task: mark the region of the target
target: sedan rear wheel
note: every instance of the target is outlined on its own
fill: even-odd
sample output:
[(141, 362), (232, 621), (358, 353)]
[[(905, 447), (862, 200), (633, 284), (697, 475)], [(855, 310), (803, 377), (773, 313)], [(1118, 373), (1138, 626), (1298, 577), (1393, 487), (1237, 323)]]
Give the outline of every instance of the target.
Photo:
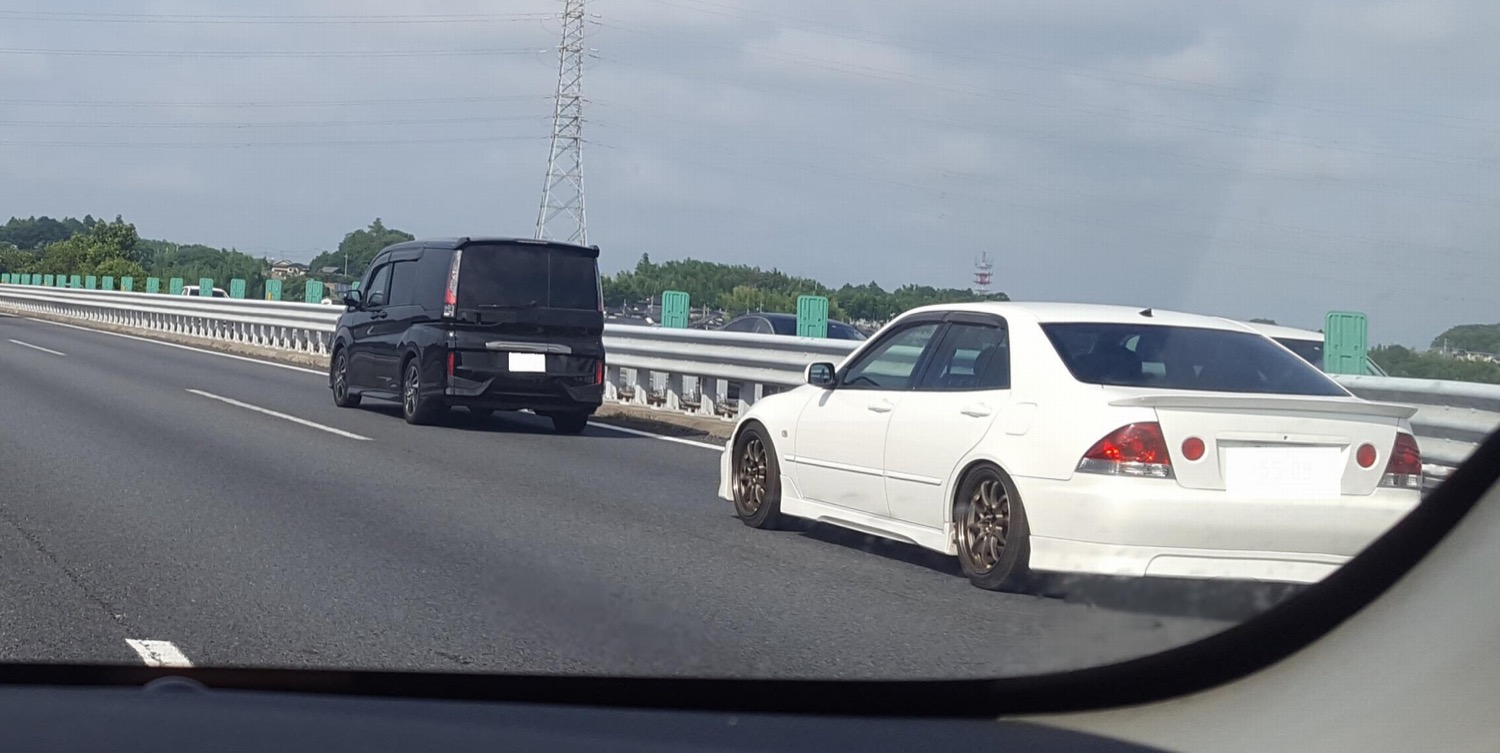
[(975, 586), (989, 590), (1024, 591), (1028, 577), (1029, 545), (1029, 529), (1022, 504), (1013, 482), (1000, 470), (992, 466), (982, 466), (968, 473), (955, 500), (954, 517), (958, 555), (963, 572)]
[(757, 425), (745, 428), (736, 441), (732, 461), (732, 484), (735, 513), (745, 524), (755, 528), (774, 529), (781, 525), (779, 467), (773, 446), (763, 427)]

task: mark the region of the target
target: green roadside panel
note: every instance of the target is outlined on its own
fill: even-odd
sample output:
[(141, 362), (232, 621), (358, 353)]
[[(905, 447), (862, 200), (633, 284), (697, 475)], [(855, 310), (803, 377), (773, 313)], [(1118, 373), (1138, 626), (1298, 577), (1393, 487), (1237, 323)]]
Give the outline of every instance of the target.
[(1331, 374), (1365, 374), (1368, 349), (1368, 321), (1364, 313), (1334, 311), (1326, 314), (1324, 332), (1324, 370)]
[(120, 281), (120, 289), (125, 292), (134, 292), (134, 278), (131, 276), (123, 276)]
[(55, 287), (55, 274), (44, 274), (44, 280), (43, 285), (46, 287)]
[(662, 297), (662, 327), (667, 328), (683, 329), (687, 328), (689, 322), (690, 302), (690, 294), (680, 291), (665, 291)]
[(114, 276), (103, 276), (102, 281), (102, 290), (115, 290), (115, 280)]
[(246, 298), (246, 280), (237, 278), (230, 280), (229, 294), (231, 298), (242, 299)]
[(85, 278), (85, 289), (94, 290), (98, 289), (98, 277), (94, 275), (87, 275)]
[(184, 279), (180, 277), (174, 277), (169, 280), (169, 291), (171, 295), (181, 295), (184, 285)]
[(278, 301), (282, 300), (282, 280), (272, 279), (265, 282), (265, 292), (266, 300), (274, 301)]
[(161, 280), (157, 277), (148, 277), (146, 280), (146, 292), (150, 294), (156, 294), (160, 293), (161, 287)]
[(818, 296), (799, 296), (797, 303), (797, 336), (801, 337), (822, 338), (827, 338), (829, 302), (826, 297)]
[(324, 295), (324, 282), (315, 280), (307, 280), (304, 296), (304, 302), (311, 303), (320, 303)]
[(69, 287), (73, 289), (81, 289), (83, 286), (83, 279), (81, 275), (76, 275), (70, 275), (69, 282)]

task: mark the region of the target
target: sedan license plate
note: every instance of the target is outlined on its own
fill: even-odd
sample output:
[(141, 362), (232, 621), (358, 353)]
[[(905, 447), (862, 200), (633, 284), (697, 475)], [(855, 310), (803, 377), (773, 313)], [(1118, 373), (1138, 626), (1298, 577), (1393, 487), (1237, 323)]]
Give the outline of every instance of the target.
[(1338, 447), (1223, 447), (1225, 488), (1232, 496), (1281, 499), (1321, 499), (1336, 498), (1341, 494), (1342, 454)]
[(546, 373), (546, 355), (542, 353), (528, 353), (510, 352), (508, 356), (508, 370), (513, 373)]

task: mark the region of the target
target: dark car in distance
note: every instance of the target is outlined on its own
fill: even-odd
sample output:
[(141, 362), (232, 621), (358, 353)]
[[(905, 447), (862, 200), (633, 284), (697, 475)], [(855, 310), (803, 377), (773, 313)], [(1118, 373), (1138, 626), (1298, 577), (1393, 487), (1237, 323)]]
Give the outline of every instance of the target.
[[(795, 314), (759, 312), (743, 315), (732, 320), (719, 329), (722, 331), (797, 336), (797, 318)], [(827, 323), (827, 338), (860, 341), (867, 339), (865, 335), (852, 325), (831, 319)]]
[(602, 402), (604, 377), (603, 306), (597, 261), (599, 249), (547, 241), (506, 238), (464, 238), (414, 240), (385, 247), (372, 261), (359, 288), (346, 296), (332, 346), (329, 381), (336, 405), (353, 408), (365, 397), (400, 400), (405, 420), (414, 424), (434, 423), (453, 405), (483, 416), (498, 411), (531, 410), (550, 419), (559, 433), (579, 433)]

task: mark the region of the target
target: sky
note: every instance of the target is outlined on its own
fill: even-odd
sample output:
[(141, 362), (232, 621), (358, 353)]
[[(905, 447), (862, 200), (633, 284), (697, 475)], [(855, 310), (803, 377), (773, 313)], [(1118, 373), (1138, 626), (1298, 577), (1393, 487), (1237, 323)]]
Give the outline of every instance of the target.
[[(995, 287), (1015, 299), (1102, 302), (1186, 310), (1318, 329), (1330, 309), (1366, 312), (1372, 342), (1424, 346), (1450, 324), (1499, 322), (1500, 220), (1500, 4), (1485, 0), (1281, 1), (844, 0), (589, 0), (584, 162), (589, 236), (607, 273), (631, 267), (642, 255), (770, 266), (823, 281), (968, 287), (979, 255), (993, 259)], [(217, 0), (37, 0), (0, 9), (0, 216), (123, 216), (147, 236), (305, 261), (376, 218), (419, 236), (533, 235), (548, 155), (562, 0), (307, 0), (248, 4)]]

